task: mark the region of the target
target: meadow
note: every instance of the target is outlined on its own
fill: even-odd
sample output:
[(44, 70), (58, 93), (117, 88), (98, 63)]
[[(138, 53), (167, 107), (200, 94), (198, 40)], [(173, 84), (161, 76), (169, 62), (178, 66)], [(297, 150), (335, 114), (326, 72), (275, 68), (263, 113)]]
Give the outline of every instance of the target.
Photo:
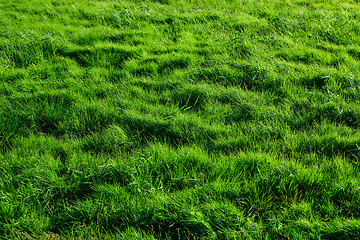
[(360, 103), (360, 6), (358, 0), (178, 0), (0, 0), (0, 239), (310, 239), (360, 239)]

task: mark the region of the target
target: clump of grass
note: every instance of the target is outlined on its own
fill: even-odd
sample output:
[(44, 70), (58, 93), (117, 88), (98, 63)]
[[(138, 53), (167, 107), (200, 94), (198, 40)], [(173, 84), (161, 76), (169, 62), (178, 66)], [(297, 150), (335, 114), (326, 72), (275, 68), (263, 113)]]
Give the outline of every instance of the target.
[(20, 41), (11, 42), (3, 43), (0, 47), (1, 59), (2, 59), (13, 67), (20, 68), (25, 68), (33, 64), (36, 64), (42, 61), (49, 60), (53, 57), (59, 52), (63, 49), (63, 45), (58, 41), (52, 37), (48, 35), (41, 36), (35, 37), (29, 37), (31, 36), (30, 32), (29, 34), (23, 33)]
[(130, 142), (124, 130), (120, 126), (113, 125), (104, 130), (102, 133), (95, 134), (87, 138), (84, 142), (82, 148), (87, 151), (90, 151), (94, 153), (104, 153), (102, 154), (120, 152), (124, 150), (130, 146)]

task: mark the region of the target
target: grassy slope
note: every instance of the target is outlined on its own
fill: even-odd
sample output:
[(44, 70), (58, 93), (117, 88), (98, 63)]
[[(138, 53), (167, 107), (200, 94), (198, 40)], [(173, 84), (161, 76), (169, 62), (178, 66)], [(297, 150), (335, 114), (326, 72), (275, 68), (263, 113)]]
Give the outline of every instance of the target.
[(184, 239), (340, 239), (357, 239), (360, 234), (359, 150), (360, 102), (360, 21), (359, 6), (356, 1), (316, 0), (251, 0), (220, 2), (216, 1), (167, 0), (155, 1), (0, 0), (0, 236), (4, 238), (61, 238), (148, 239), (161, 238)]

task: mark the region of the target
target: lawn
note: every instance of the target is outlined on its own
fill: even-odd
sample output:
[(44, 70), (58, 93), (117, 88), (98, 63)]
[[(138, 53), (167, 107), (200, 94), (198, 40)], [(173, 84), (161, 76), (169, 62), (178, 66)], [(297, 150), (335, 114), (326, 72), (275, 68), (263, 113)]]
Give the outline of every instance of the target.
[(0, 0), (0, 239), (278, 239), (360, 239), (360, 11), (359, 0), (131, 0)]

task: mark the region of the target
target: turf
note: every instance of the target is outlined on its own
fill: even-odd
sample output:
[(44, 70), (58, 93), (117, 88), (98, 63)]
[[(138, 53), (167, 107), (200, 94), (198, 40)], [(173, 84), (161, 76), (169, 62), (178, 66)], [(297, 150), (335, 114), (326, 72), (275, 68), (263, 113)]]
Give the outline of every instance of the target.
[(0, 238), (5, 239), (360, 239), (360, 174), (359, 164), (360, 90), (360, 6), (357, 0), (264, 0), (260, 1), (166, 0), (83, 1), (73, 0), (0, 0)]

